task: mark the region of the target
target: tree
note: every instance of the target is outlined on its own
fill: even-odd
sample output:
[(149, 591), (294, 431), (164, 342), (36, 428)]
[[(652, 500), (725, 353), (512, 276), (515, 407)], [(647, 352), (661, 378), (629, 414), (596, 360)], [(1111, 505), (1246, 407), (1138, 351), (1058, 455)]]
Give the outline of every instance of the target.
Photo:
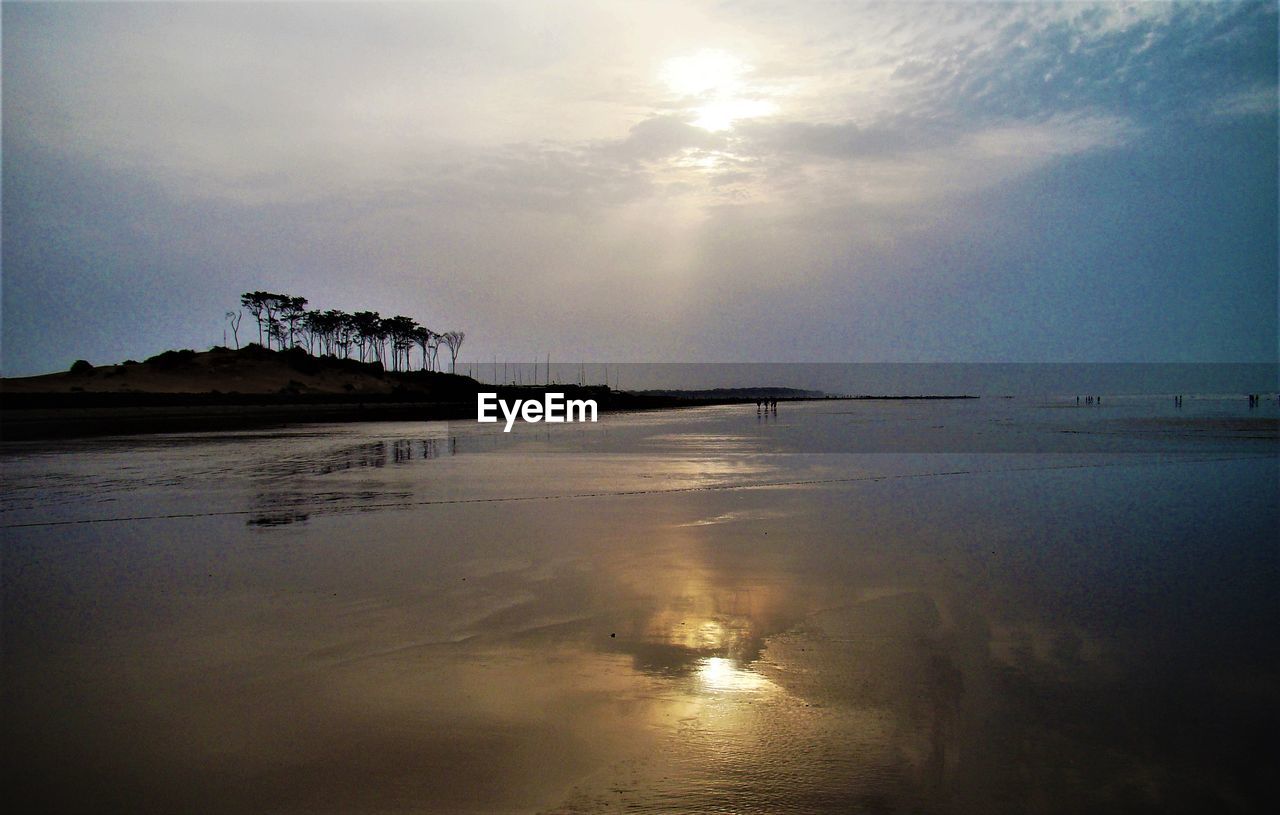
[(257, 291), (242, 294), (241, 305), (253, 315), (257, 323), (259, 336), (259, 345), (264, 346), (264, 323), (263, 318), (266, 308), (266, 299), (268, 292)]
[[(422, 370), (427, 370), (432, 354), (432, 340), (439, 336), (424, 326), (418, 326), (413, 335), (413, 340), (419, 347), (422, 358)], [(438, 338), (436, 341), (438, 348)]]
[(349, 357), (351, 348), (357, 335), (357, 328), (354, 315), (349, 314), (340, 310), (331, 310), (325, 313), (332, 321), (333, 352), (335, 356), (339, 356), (344, 359)]
[(385, 320), (380, 319), (374, 329), (373, 336), (373, 346), (375, 361), (385, 367), (388, 361), (385, 351), (385, 346), (390, 336), (389, 330)]
[[(259, 344), (263, 344), (265, 335), (266, 347), (270, 347), (271, 338), (280, 339), (288, 335), (278, 326), (281, 312), (287, 309), (292, 302), (302, 298), (293, 298), (287, 295), (277, 294), (265, 291), (254, 291), (242, 295), (241, 304), (255, 317), (259, 325)], [(301, 301), (305, 305), (305, 298)], [(283, 347), (283, 339), (280, 346)]]
[(430, 354), (430, 363), (429, 368), (433, 371), (438, 371), (438, 365), (437, 358), (442, 338), (442, 335), (435, 332), (431, 332), (427, 342), (427, 349)]
[[(400, 315), (384, 319), (375, 311), (363, 311), (350, 314), (340, 310), (307, 310), (307, 298), (259, 290), (241, 294), (241, 307), (249, 312), (257, 323), (260, 345), (269, 349), (297, 348), (301, 344), (309, 354), (350, 358), (353, 348), (357, 348), (361, 362), (376, 362), (394, 371), (412, 369), (412, 350), (417, 345), (422, 355), (422, 370), (439, 371), (438, 354), (442, 344), (450, 350), (451, 369), (456, 368), (456, 361), (465, 336), (461, 331), (438, 333), (418, 324), (413, 318)], [(244, 312), (238, 310), (225, 312), (239, 350), (238, 328)]]
[(313, 356), (317, 355), (317, 345), (322, 342), (322, 332), (323, 314), (317, 310), (308, 310), (301, 317), (299, 331), (304, 340), (307, 352)]
[(268, 340), (276, 339), (278, 348), (283, 349), (285, 345), (285, 341), (288, 336), (287, 327), (282, 318), (292, 298), (287, 295), (263, 292), (264, 309), (267, 328)]
[(269, 322), (268, 335), (268, 341), (274, 340), (280, 349), (285, 348), (286, 332), (286, 324), (278, 319), (274, 319)]
[(393, 371), (398, 370), (402, 359), (408, 369), (408, 354), (414, 342), (414, 333), (418, 327), (417, 322), (405, 316), (398, 315), (381, 321), (381, 325), (390, 344), (390, 366)]
[(277, 297), (277, 305), (282, 323), (288, 330), (284, 332), (287, 336), (289, 346), (292, 347), (296, 345), (299, 326), (306, 312), (305, 307), (308, 301), (303, 297), (281, 296)]
[(239, 310), (225, 312), (225, 316), (232, 329), (235, 344), (237, 351), (240, 348), (238, 338), (238, 328), (243, 316), (243, 311)]
[(465, 338), (465, 332), (459, 331), (448, 331), (441, 335), (441, 340), (449, 350), (451, 357), (451, 372), (456, 373), (456, 359)]
[(358, 338), (360, 351), (360, 361), (367, 361), (367, 352), (372, 349), (372, 345), (378, 338), (379, 328), (381, 321), (380, 315), (376, 312), (368, 311), (354, 313), (351, 317), (351, 327), (356, 338)]

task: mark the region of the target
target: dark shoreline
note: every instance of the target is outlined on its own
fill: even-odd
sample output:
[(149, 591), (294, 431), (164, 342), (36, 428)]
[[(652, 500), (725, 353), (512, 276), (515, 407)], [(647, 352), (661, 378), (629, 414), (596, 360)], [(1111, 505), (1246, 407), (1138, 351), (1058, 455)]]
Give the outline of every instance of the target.
[[(476, 419), (476, 399), (440, 401), (406, 400), (402, 397), (374, 395), (356, 402), (349, 397), (316, 396), (304, 400), (273, 395), (139, 394), (15, 394), (5, 396), (0, 411), (0, 442), (121, 435), (230, 431), (304, 424), (391, 421), (439, 421)], [(666, 409), (738, 403), (746, 400), (682, 399), (612, 393), (590, 393), (572, 386), (562, 389), (571, 398), (595, 398), (602, 412)], [(512, 389), (495, 388), (502, 398), (513, 399)], [(526, 388), (519, 395), (527, 398), (535, 394)]]
[(558, 393), (571, 400), (595, 400), (600, 412), (611, 412), (832, 399), (959, 399), (971, 396), (831, 396), (818, 391), (772, 386), (686, 390), (619, 391), (604, 385), (553, 383), (525, 385), (483, 384), (468, 376), (434, 371), (386, 371), (380, 363), (328, 356), (316, 357), (299, 348), (276, 350), (251, 345), (234, 350), (219, 346), (206, 351), (167, 351), (143, 361), (96, 367), (79, 362), (66, 372), (0, 380), (0, 442), (101, 436), (259, 429), (295, 424), (376, 421), (434, 421), (475, 419), (477, 393), (494, 393), (507, 402)]
[[(289, 395), (112, 393), (5, 394), (0, 405), (0, 442), (10, 442), (104, 436), (226, 431), (280, 427), (299, 424), (387, 421), (438, 421), (475, 419), (475, 399), (440, 401), (409, 400), (393, 395), (373, 395), (356, 402), (349, 397), (316, 395), (303, 399)], [(553, 390), (574, 398), (595, 398), (602, 412), (661, 410), (736, 404), (753, 405), (758, 401), (750, 397), (704, 398), (609, 391), (601, 388), (582, 388), (570, 385)], [(810, 396), (781, 399), (777, 402), (887, 400), (938, 400), (978, 398), (971, 396)], [(495, 387), (502, 399), (536, 396), (552, 388), (527, 388)]]

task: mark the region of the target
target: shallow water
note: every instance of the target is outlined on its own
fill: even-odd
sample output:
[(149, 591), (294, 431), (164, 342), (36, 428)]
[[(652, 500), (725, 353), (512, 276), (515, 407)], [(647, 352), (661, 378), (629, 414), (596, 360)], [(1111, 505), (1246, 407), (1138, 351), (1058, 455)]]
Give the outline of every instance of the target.
[(1275, 633), (1280, 481), (1273, 410), (1210, 400), (1177, 413), (1157, 400), (1118, 400), (1101, 408), (987, 399), (967, 402), (783, 404), (775, 417), (739, 407), (604, 416), (598, 425), (525, 426), (509, 435), (470, 423), (315, 426), (285, 431), (119, 439), (6, 447), (3, 456), (5, 797), (46, 810), (268, 812), (900, 812), (1257, 811), (1270, 799), (1280, 693)]

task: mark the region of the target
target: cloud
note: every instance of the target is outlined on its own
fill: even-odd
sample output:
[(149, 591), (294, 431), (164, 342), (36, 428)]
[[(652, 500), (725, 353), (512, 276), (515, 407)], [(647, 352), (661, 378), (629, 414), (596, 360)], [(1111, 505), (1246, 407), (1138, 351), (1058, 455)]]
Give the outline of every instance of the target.
[(725, 146), (727, 137), (694, 126), (676, 115), (662, 115), (645, 119), (632, 126), (626, 138), (607, 146), (607, 152), (626, 158), (649, 160), (664, 158), (689, 150), (710, 150)]
[[(686, 97), (663, 85), (663, 47), (647, 60), (634, 57), (640, 45), (629, 29), (611, 25), (619, 14), (641, 33), (652, 34), (655, 22), (610, 5), (605, 12), (574, 6), (575, 37), (533, 5), (495, 8), (480, 4), (374, 4), (354, 13), (340, 6), (187, 6), (167, 8), (88, 6), (71, 10), (27, 9), (7, 15), (6, 104), (10, 137), (49, 144), (113, 168), (146, 174), (179, 195), (223, 196), (250, 204), (319, 198), (350, 191), (378, 194), (411, 178), (456, 188), (460, 178), (501, 191), (558, 171), (564, 178), (533, 183), (530, 201), (603, 190), (670, 193), (674, 182), (702, 197), (735, 172), (734, 201), (767, 192), (750, 188), (744, 173), (793, 177), (798, 156), (856, 161), (957, 152), (957, 146), (1025, 128), (1045, 142), (1045, 128), (1063, 125), (1063, 139), (1080, 140), (1079, 121), (1118, 122), (1099, 144), (1198, 107), (1226, 116), (1256, 111), (1274, 88), (1274, 10), (1262, 3), (1140, 6), (953, 3), (901, 11), (885, 5), (805, 6), (784, 17), (777, 5), (730, 4), (743, 59), (733, 58), (733, 95), (761, 108), (722, 132), (696, 126), (716, 88)], [(627, 161), (650, 163), (650, 183), (639, 182)], [(683, 172), (701, 161), (702, 176)]]
[[(1275, 86), (1275, 9), (1261, 3), (1146, 4), (1131, 7), (1082, 5), (1034, 9), (997, 27), (986, 46), (965, 60), (934, 60), (930, 77), (936, 93), (962, 113), (1033, 118), (1084, 110), (1101, 111), (1151, 124), (1213, 102), (1225, 90), (1264, 84)], [(959, 43), (949, 50), (959, 52)]]
[[(704, 358), (775, 346), (790, 334), (783, 318), (806, 321), (815, 337), (873, 339), (847, 326), (858, 316), (895, 336), (884, 314), (922, 321), (913, 304), (968, 303), (985, 295), (957, 288), (974, 256), (1031, 263), (1007, 246), (1043, 228), (1025, 208), (1004, 206), (1029, 189), (1056, 196), (1077, 182), (1099, 198), (1058, 218), (1080, 226), (1119, 197), (1153, 223), (1221, 223), (1205, 209), (1224, 190), (1275, 177), (1276, 11), (1269, 3), (1009, 4), (777, 3), (741, 2), (374, 4), (10, 4), (4, 5), (5, 342), (47, 357), (58, 345), (27, 311), (48, 308), (62, 290), (95, 291), (117, 307), (76, 310), (73, 321), (124, 344), (137, 334), (126, 291), (147, 302), (147, 315), (204, 298), (216, 319), (241, 286), (294, 288), (318, 302), (459, 316), (475, 353), (502, 353), (522, 345), (653, 358), (700, 348)], [(1131, 178), (1128, 168), (1206, 165), (1211, 146), (1235, 156), (1220, 177), (1178, 187), (1185, 200), (1168, 200), (1159, 176)], [(1275, 196), (1259, 186), (1237, 214), (1250, 229), (1231, 233), (1262, 258), (1273, 240)], [(1263, 274), (1221, 246), (1203, 262), (1237, 269), (1251, 303), (1267, 299)], [(1047, 281), (1073, 271), (1048, 260), (1032, 277), (1074, 314), (1090, 311)], [(1076, 236), (1065, 226), (1047, 255), (1072, 258)], [(947, 355), (947, 342), (914, 334), (911, 347)], [(1009, 321), (1007, 347), (1021, 349), (1014, 337), (1044, 337)], [(724, 325), (699, 327), (697, 311), (726, 314)], [(152, 291), (168, 276), (181, 296), (161, 298)], [(732, 340), (748, 323), (764, 344)], [(143, 332), (154, 348), (179, 342)], [(1141, 258), (1122, 274), (1147, 275)]]
[(954, 126), (934, 121), (904, 118), (897, 120), (886, 120), (863, 126), (853, 122), (819, 123), (800, 121), (781, 121), (747, 125), (742, 128), (744, 133), (757, 147), (785, 154), (805, 154), (830, 158), (859, 159), (900, 155), (954, 144), (962, 132)]
[(1227, 119), (1245, 116), (1268, 116), (1274, 118), (1277, 113), (1278, 102), (1276, 88), (1263, 85), (1256, 87), (1227, 93), (1216, 100), (1209, 111), (1212, 116)]

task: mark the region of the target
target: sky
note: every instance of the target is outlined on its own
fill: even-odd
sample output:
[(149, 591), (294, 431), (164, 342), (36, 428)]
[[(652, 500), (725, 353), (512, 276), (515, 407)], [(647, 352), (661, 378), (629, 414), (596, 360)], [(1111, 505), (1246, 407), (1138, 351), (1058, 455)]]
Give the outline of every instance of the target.
[(1273, 362), (1277, 360), (1277, 3), (1122, 3), (571, 2), (247, 3), (3, 3), (3, 13), (3, 246), (0, 372), (9, 377), (64, 369), (78, 358), (101, 364), (223, 343), (224, 315), (245, 291), (263, 289), (307, 297), (312, 307), (404, 314), (435, 330), (465, 330), (461, 360), (684, 362)]

